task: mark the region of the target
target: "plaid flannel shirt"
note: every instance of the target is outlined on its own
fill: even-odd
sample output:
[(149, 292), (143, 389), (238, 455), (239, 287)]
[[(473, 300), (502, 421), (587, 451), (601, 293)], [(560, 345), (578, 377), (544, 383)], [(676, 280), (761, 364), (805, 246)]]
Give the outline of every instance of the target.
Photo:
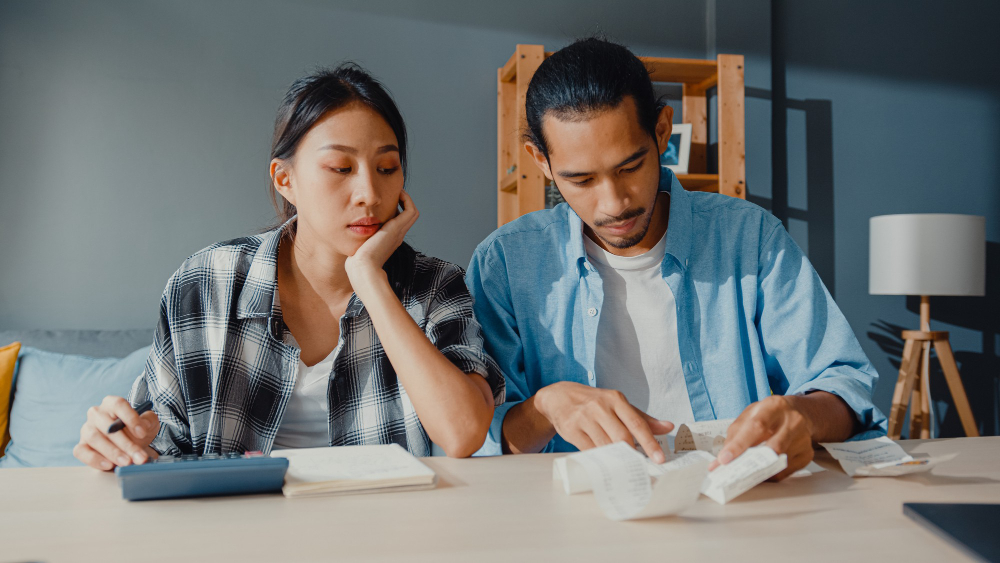
[[(297, 377), (300, 349), (283, 343), (284, 330), (277, 290), (276, 261), (280, 239), (292, 221), (262, 234), (215, 244), (189, 257), (171, 277), (163, 293), (153, 345), (143, 373), (133, 385), (129, 398), (133, 406), (150, 399), (162, 425), (150, 447), (164, 455), (270, 451)], [(381, 345), (370, 318), (361, 301), (353, 295), (340, 322), (340, 346), (328, 384), (330, 446), (397, 443), (418, 456), (430, 455), (430, 442), (405, 391)], [(492, 390), (496, 406), (504, 403), (505, 385), (503, 374), (485, 350), (482, 332), (472, 313), (472, 301), (460, 267), (416, 252), (404, 243), (385, 264), (389, 281), (406, 310), (439, 350), (463, 372), (483, 375)]]

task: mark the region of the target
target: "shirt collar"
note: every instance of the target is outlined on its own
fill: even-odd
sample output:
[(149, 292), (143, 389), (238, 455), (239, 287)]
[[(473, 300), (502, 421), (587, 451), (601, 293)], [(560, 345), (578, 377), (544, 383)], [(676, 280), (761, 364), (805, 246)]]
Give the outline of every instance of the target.
[(274, 294), (277, 287), (277, 277), (276, 268), (278, 251), (281, 240), (297, 217), (293, 217), (277, 228), (260, 235), (262, 240), (254, 254), (242, 289), (238, 300), (237, 315), (238, 319), (269, 317), (280, 318), (280, 315), (275, 315), (280, 306), (274, 301)]
[[(690, 253), (692, 216), (689, 196), (682, 187), (672, 171), (662, 167), (658, 191), (670, 194), (670, 212), (666, 240), (665, 258), (670, 255), (682, 269), (686, 269)], [(566, 247), (566, 255), (582, 269), (586, 266), (586, 253), (583, 237), (583, 223), (579, 216), (570, 207), (569, 214), (569, 236)]]

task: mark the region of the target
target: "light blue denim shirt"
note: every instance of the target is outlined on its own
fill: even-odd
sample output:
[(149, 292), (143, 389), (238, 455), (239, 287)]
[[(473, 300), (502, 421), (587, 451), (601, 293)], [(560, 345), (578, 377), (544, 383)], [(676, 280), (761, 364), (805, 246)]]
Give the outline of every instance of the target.
[[(809, 261), (776, 218), (755, 204), (723, 195), (685, 191), (670, 171), (663, 168), (659, 189), (670, 193), (670, 213), (662, 275), (676, 298), (678, 343), (664, 342), (666, 346), (677, 345), (695, 420), (734, 418), (752, 403), (773, 394), (792, 394), (821, 389), (841, 397), (857, 416), (857, 440), (885, 434), (886, 418), (871, 402), (878, 376), (847, 322)], [(596, 387), (595, 364), (596, 340), (603, 302), (602, 280), (585, 255), (582, 220), (567, 204), (529, 214), (499, 228), (476, 248), (465, 278), (475, 302), (474, 311), (485, 333), (487, 351), (495, 358), (507, 377), (507, 401), (496, 409), (490, 433), (480, 455), (499, 455), (502, 424), (508, 410), (549, 384), (567, 380)], [(557, 435), (542, 451), (572, 451), (576, 448)]]

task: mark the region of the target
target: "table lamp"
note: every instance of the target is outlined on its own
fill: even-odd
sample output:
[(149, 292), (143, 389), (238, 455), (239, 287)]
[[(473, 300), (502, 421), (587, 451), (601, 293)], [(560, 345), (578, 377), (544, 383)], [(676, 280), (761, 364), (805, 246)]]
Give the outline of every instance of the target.
[(879, 216), (870, 218), (870, 247), (869, 292), (874, 295), (907, 295), (920, 296), (920, 330), (901, 331), (905, 344), (889, 417), (888, 432), (890, 438), (899, 439), (908, 404), (910, 408), (910, 438), (928, 438), (930, 427), (928, 385), (930, 350), (934, 347), (966, 435), (979, 436), (978, 431), (949, 341), (948, 332), (930, 330), (930, 296), (983, 296), (985, 292), (985, 217), (953, 214), (901, 214)]

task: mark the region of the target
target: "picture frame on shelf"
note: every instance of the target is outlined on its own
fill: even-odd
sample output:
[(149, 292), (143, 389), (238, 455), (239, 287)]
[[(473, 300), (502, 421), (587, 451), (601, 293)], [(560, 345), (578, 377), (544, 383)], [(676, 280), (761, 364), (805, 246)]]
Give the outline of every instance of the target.
[(692, 124), (688, 123), (673, 124), (672, 133), (668, 145), (660, 155), (660, 162), (661, 166), (669, 169), (675, 174), (687, 174), (689, 165), (691, 140), (692, 134)]

